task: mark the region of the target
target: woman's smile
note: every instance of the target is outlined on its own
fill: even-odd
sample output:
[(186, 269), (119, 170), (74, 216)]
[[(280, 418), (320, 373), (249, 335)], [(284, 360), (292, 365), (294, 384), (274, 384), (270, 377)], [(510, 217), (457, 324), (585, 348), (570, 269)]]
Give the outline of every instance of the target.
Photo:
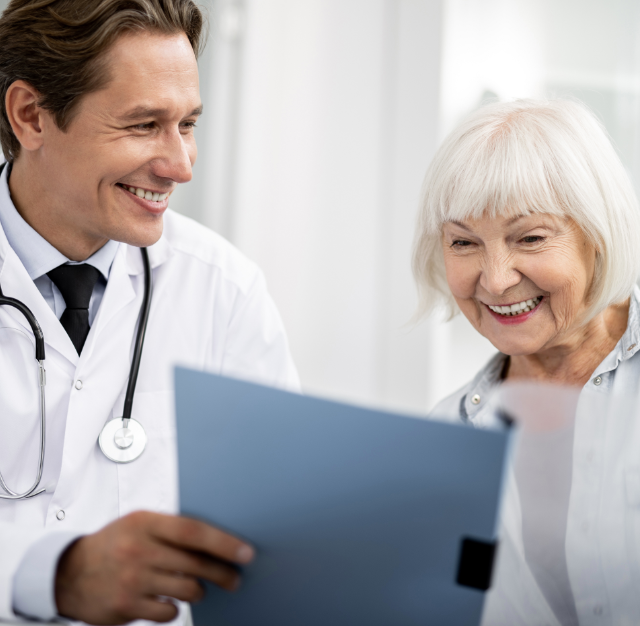
[(491, 305), (482, 303), (492, 317), (497, 320), (500, 324), (509, 325), (520, 324), (529, 320), (539, 309), (544, 299), (544, 296), (536, 296), (516, 303), (501, 305)]

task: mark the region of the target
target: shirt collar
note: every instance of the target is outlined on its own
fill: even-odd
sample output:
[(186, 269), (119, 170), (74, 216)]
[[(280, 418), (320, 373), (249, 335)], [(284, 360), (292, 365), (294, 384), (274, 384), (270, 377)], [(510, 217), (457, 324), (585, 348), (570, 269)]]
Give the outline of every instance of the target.
[[(74, 264), (81, 263), (70, 260), (48, 242), (25, 221), (15, 207), (11, 198), (8, 182), (11, 167), (9, 163), (4, 167), (0, 176), (0, 222), (10, 245), (26, 269), (31, 279), (35, 280), (55, 268), (65, 263)], [(89, 258), (82, 262), (92, 265), (101, 273), (105, 280), (108, 280), (111, 267), (119, 245), (116, 241), (110, 240)]]
[(640, 348), (640, 290), (636, 284), (630, 298), (630, 302), (627, 327), (623, 335), (614, 349), (603, 361), (594, 372), (596, 376), (616, 369), (621, 362), (627, 360), (636, 354)]

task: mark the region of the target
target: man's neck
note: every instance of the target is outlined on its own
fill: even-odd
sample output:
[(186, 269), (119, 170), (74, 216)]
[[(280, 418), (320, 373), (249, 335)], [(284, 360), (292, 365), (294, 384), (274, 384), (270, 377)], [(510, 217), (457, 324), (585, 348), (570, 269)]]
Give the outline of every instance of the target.
[(9, 189), (14, 206), (23, 219), (41, 236), (71, 261), (84, 261), (107, 243), (107, 239), (93, 237), (84, 232), (75, 224), (66, 219), (64, 208), (42, 183), (43, 178), (27, 159), (18, 158), (13, 164), (8, 179)]

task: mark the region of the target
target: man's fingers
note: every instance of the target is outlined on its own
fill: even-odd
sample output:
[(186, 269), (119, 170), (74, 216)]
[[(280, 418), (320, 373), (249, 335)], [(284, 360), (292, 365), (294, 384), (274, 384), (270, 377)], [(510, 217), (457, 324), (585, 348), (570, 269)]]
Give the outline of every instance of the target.
[(189, 576), (181, 576), (167, 572), (154, 572), (149, 578), (145, 595), (154, 596), (164, 596), (187, 602), (196, 602), (202, 599), (204, 595), (204, 589), (197, 579)]
[(240, 564), (246, 564), (253, 560), (255, 554), (253, 548), (239, 539), (203, 522), (183, 517), (156, 515), (152, 526), (150, 530), (157, 538), (181, 548), (199, 552), (203, 552), (217, 558)]
[(234, 590), (239, 586), (240, 576), (232, 564), (249, 562), (254, 554), (252, 548), (236, 538), (199, 521), (148, 512), (134, 512), (116, 521), (94, 534), (85, 536), (71, 546), (60, 561), (56, 574), (56, 602), (61, 613), (71, 618), (94, 624), (122, 624), (139, 618), (159, 622), (171, 621), (177, 614), (177, 608), (168, 598), (193, 602), (201, 598), (203, 592), (197, 579), (205, 579), (227, 590)]
[(158, 544), (149, 554), (148, 564), (158, 570), (171, 573), (179, 572), (187, 576), (205, 579), (226, 588), (235, 588), (236, 580), (240, 578), (237, 570), (224, 562), (200, 553), (184, 551), (170, 546)]
[[(232, 566), (204, 555), (199, 555), (194, 553), (182, 552), (174, 548), (166, 547), (164, 552), (158, 554), (158, 558), (155, 558), (149, 563), (159, 571), (172, 575), (177, 572), (192, 578), (202, 578), (230, 591), (234, 590), (239, 586), (241, 578), (239, 572)], [(155, 593), (162, 594), (156, 591)]]
[(143, 619), (158, 622), (168, 622), (176, 618), (179, 610), (171, 601), (167, 601), (151, 597), (147, 598), (142, 598), (137, 602), (135, 614), (135, 619)]

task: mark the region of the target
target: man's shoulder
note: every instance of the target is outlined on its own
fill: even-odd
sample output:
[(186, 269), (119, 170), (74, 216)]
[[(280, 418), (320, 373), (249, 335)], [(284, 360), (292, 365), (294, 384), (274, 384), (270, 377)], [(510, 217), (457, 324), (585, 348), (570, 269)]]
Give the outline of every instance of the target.
[(239, 289), (244, 292), (248, 291), (255, 282), (262, 274), (258, 266), (248, 258), (230, 242), (222, 236), (192, 219), (173, 211), (169, 210), (165, 213), (163, 237), (173, 253), (184, 260), (206, 265), (220, 274), (223, 279), (228, 280), (236, 284)]

